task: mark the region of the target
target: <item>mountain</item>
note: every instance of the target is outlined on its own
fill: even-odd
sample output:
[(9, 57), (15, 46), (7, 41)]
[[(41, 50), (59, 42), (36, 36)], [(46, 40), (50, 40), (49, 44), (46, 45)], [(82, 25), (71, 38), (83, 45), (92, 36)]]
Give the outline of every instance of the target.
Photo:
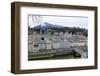
[(43, 30), (47, 29), (60, 28), (65, 28), (63, 26), (54, 24), (49, 23), (45, 22), (42, 24), (38, 25), (33, 28), (35, 29), (39, 29), (37, 30), (41, 29), (45, 29)]
[(85, 36), (88, 36), (88, 30), (84, 28), (74, 27), (65, 27), (61, 25), (53, 24), (45, 22), (44, 23), (36, 26), (32, 28), (30, 27), (28, 27), (28, 33), (30, 33), (30, 34), (34, 32), (32, 31), (36, 31), (36, 32), (40, 33), (40, 31), (43, 33), (47, 32), (49, 28), (49, 31), (53, 32), (57, 31), (55, 32), (64, 32), (65, 33), (66, 32), (74, 34), (80, 33)]

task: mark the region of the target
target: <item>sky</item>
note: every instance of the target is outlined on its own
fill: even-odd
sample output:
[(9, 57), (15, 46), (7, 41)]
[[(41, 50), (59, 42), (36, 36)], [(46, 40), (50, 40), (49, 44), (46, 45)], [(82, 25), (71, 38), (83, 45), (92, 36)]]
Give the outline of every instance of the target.
[(78, 27), (88, 29), (88, 17), (79, 16), (81, 17), (77, 16), (58, 16), (54, 15), (56, 16), (50, 15), (40, 15), (42, 16), (38, 15), (40, 16), (36, 15), (29, 15), (28, 17), (29, 25), (30, 27), (34, 27), (40, 24), (44, 24), (42, 23), (47, 22), (53, 24), (61, 25), (67, 27)]

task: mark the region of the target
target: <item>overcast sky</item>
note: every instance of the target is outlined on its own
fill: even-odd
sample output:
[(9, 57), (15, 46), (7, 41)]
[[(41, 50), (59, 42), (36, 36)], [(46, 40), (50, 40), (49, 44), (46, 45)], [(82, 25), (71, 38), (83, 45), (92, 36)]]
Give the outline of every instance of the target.
[(28, 17), (29, 21), (29, 26), (32, 27), (37, 26), (35, 25), (41, 24), (45, 22), (49, 22), (48, 23), (60, 25), (68, 27), (77, 27), (84, 28), (88, 29), (88, 17), (82, 17), (68, 16), (37, 16), (31, 15)]

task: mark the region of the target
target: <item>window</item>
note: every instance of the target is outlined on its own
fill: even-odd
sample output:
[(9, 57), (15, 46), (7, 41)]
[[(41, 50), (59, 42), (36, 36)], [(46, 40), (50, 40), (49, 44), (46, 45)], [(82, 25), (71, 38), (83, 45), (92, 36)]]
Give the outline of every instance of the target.
[(44, 37), (41, 37), (41, 40), (44, 40)]
[(35, 44), (34, 47), (39, 47), (39, 45), (37, 44)]

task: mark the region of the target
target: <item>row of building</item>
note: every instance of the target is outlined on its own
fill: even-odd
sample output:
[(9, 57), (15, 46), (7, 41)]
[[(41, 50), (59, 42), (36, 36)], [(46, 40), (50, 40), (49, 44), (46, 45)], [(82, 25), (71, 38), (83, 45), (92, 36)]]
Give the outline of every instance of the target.
[(59, 36), (52, 35), (48, 35), (44, 34), (46, 35), (29, 35), (28, 40), (28, 44), (29, 52), (33, 52), (37, 53), (41, 50), (47, 50), (43, 52), (45, 52), (49, 50), (49, 51), (52, 50), (57, 49), (55, 50), (60, 49), (65, 49), (70, 48), (74, 46), (86, 46), (87, 42), (87, 38), (81, 35), (69, 35), (67, 34)]

